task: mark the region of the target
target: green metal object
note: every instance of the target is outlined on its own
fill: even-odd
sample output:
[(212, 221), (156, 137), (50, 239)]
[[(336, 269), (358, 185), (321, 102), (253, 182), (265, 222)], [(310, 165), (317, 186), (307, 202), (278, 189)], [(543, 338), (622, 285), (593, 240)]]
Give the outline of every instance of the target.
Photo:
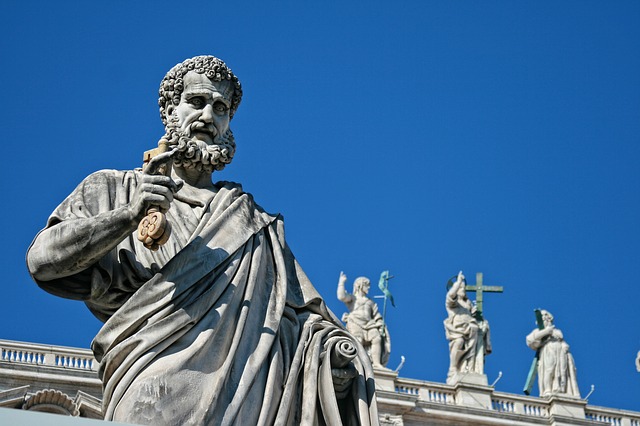
[[(535, 355), (530, 368), (525, 384), (523, 391), (526, 395), (530, 395), (536, 376), (537, 376), (540, 350), (538, 349)], [(539, 330), (544, 329), (544, 324), (540, 308), (534, 310), (536, 318), (536, 323)]]
[[(388, 270), (382, 272), (379, 281), (378, 287), (382, 291), (384, 300), (383, 305), (383, 314), (382, 312), (383, 323), (386, 324), (386, 311), (387, 299), (391, 302), (392, 306), (395, 307), (395, 303), (392, 295), (388, 288), (389, 280), (394, 277), (390, 275)], [(382, 331), (383, 335), (384, 335), (384, 330)]]
[[(490, 293), (502, 293), (505, 289), (501, 286), (483, 286), (483, 273), (479, 272), (476, 275), (476, 285), (468, 285), (466, 279), (463, 281), (465, 285), (465, 290), (468, 292), (476, 292), (476, 318), (481, 321), (483, 320), (483, 301), (484, 297), (483, 295), (485, 292)], [(457, 278), (457, 274), (449, 280), (447, 284), (447, 289), (450, 289)]]
[(386, 299), (384, 300), (389, 299), (393, 307), (394, 306), (395, 307), (393, 296), (389, 290), (388, 289), (388, 281), (394, 277), (389, 275), (389, 271), (387, 270), (382, 272), (380, 278), (378, 286), (383, 293)]
[(483, 286), (483, 274), (479, 271), (476, 275), (476, 285), (474, 286), (466, 285), (464, 289), (468, 292), (476, 292), (476, 302), (477, 314), (479, 319), (483, 320), (483, 293), (485, 292), (502, 293), (504, 290), (502, 286)]

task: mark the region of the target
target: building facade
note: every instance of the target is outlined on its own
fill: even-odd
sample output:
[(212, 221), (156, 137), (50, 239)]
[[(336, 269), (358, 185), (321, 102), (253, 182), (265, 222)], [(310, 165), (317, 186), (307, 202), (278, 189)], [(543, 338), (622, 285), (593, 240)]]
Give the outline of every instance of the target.
[[(580, 425), (640, 426), (640, 413), (588, 405), (586, 400), (563, 397), (541, 398), (498, 392), (481, 377), (472, 377), (452, 385), (398, 377), (397, 373), (387, 370), (376, 370), (377, 399), (381, 424), (385, 426), (504, 425), (522, 426), (537, 425), (565, 426)], [(102, 385), (97, 375), (98, 365), (90, 350), (4, 340), (0, 340), (0, 407), (35, 411), (96, 419), (102, 419), (101, 406)]]

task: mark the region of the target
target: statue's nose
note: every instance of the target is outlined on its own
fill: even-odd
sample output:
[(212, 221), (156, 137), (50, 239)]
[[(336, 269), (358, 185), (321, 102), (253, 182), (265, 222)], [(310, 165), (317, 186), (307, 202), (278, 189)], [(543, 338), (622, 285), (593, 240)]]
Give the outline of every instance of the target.
[(202, 113), (200, 119), (204, 122), (209, 122), (209, 123), (213, 121), (213, 110), (211, 105), (209, 104), (208, 104), (203, 108)]

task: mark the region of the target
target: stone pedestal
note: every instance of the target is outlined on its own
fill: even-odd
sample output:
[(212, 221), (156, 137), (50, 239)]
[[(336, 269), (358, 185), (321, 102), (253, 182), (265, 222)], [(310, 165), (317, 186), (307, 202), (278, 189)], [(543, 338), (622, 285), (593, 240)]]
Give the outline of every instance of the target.
[(578, 398), (575, 398), (562, 395), (554, 395), (549, 398), (550, 407), (549, 408), (549, 414), (557, 420), (553, 423), (559, 425), (566, 424), (561, 421), (561, 419), (585, 419), (585, 407), (588, 403), (586, 401)]
[(450, 380), (455, 389), (455, 401), (456, 405), (476, 408), (491, 409), (492, 405), (491, 396), (494, 389), (488, 385), (487, 376), (483, 374), (471, 373), (465, 374), (457, 374)]
[(457, 373), (449, 380), (447, 380), (447, 384), (454, 385), (461, 383), (477, 385), (484, 386), (488, 386), (488, 380), (486, 374), (470, 373)]
[(384, 368), (374, 368), (375, 378), (375, 386), (376, 390), (382, 390), (386, 391), (395, 392), (396, 390), (395, 385), (395, 381), (398, 377), (398, 373), (392, 370)]

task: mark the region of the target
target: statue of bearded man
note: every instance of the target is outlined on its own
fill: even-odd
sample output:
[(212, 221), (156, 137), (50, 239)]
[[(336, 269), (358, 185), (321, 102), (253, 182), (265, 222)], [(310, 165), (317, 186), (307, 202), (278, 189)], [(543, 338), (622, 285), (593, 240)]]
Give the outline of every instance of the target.
[[(231, 163), (236, 146), (229, 125), (242, 97), (241, 84), (224, 62), (210, 55), (187, 59), (170, 70), (161, 83), (159, 105), (167, 133), (162, 139), (170, 142), (169, 150), (151, 159), (146, 168), (127, 171), (101, 170), (87, 177), (52, 213), (45, 228), (37, 235), (27, 253), (28, 269), (39, 286), (54, 295), (83, 301), (104, 324), (92, 344), (104, 386), (103, 412), (105, 419), (129, 423), (163, 425), (378, 424), (371, 365), (365, 351), (331, 313), (298, 264), (285, 241), (282, 216), (265, 213), (237, 183), (212, 182), (212, 173)], [(147, 249), (136, 237), (136, 227), (151, 207), (165, 213), (172, 230), (169, 239), (155, 251)], [(173, 162), (170, 175), (154, 174)]]

